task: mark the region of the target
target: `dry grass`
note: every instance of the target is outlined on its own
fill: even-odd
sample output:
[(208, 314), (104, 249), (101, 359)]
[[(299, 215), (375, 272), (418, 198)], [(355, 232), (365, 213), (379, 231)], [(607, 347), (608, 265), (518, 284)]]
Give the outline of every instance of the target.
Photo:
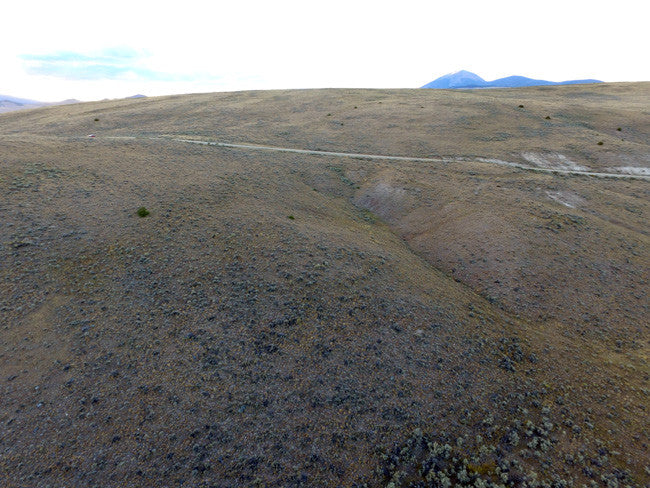
[[(239, 150), (179, 143), (164, 137), (184, 137), (327, 150), (415, 156), (479, 156), (527, 163), (524, 153), (557, 163), (557, 154), (596, 171), (619, 166), (648, 167), (648, 83), (461, 92), (338, 90), (223, 93), (81, 104), (8, 114), (0, 116), (0, 371), (0, 480), (7, 486), (300, 486), (383, 486), (398, 472), (408, 473), (397, 484), (413, 481), (426, 450), (416, 440), (381, 473), (374, 471), (392, 445), (402, 446), (414, 428), (427, 433), (424, 438), (453, 443), (462, 436), (496, 446), (499, 458), (470, 458), (481, 443), (469, 441), (463, 455), (490, 475), (506, 459), (538, 472), (540, 480), (573, 479), (577, 484), (617, 475), (621, 483), (642, 486), (646, 481), (648, 429), (648, 182), (542, 174), (473, 161), (443, 164), (395, 162)], [(550, 432), (526, 435), (526, 420), (541, 426), (545, 418), (554, 425)], [(506, 439), (515, 430), (523, 439), (515, 449)], [(140, 219), (135, 212), (144, 205), (151, 215)], [(525, 447), (549, 441), (550, 450)]]

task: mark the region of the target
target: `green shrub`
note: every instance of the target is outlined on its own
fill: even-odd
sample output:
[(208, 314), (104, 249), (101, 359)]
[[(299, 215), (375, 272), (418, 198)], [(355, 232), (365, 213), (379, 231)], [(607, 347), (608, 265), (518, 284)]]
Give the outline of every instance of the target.
[(137, 211), (137, 215), (142, 218), (147, 216), (151, 213), (144, 207), (140, 207)]

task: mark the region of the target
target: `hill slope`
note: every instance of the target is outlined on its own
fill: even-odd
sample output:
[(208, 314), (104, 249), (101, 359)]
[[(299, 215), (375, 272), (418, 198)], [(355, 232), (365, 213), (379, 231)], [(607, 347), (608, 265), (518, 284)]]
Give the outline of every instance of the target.
[[(0, 209), (0, 323), (0, 396), (0, 479), (3, 485), (219, 486), (405, 486), (450, 475), (455, 483), (504, 480), (511, 485), (546, 483), (603, 481), (640, 486), (647, 482), (648, 300), (648, 181), (534, 172), (492, 162), (496, 159), (546, 167), (583, 166), (593, 170), (648, 166), (648, 83), (450, 93), (418, 90), (324, 90), (225, 93), (111, 101), (49, 108), (0, 116)], [(445, 162), (367, 159), (188, 144), (180, 138), (375, 154), (445, 156)], [(143, 205), (152, 213), (142, 219), (135, 212)]]

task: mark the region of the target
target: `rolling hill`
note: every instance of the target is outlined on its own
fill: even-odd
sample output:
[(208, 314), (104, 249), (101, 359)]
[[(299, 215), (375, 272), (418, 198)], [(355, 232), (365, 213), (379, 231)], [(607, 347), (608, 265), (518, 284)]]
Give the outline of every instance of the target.
[(641, 487), (648, 483), (648, 317), (650, 125), (647, 112), (650, 82), (464, 91), (408, 90), (297, 90), (221, 93), (128, 99), (50, 107), (0, 115), (0, 398), (0, 486), (445, 486), (577, 486), (595, 484)]

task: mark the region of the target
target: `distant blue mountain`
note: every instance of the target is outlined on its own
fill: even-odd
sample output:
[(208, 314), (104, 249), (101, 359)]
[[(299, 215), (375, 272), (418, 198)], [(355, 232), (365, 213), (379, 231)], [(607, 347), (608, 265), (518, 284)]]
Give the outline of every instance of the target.
[(70, 99), (59, 102), (44, 102), (4, 95), (0, 95), (0, 113), (4, 113), (23, 109), (45, 107), (43, 106), (60, 105), (78, 103), (79, 101), (74, 99)]
[(28, 108), (34, 108), (39, 107), (43, 105), (42, 103), (37, 101), (14, 97), (6, 95), (0, 95), (0, 113), (4, 113)]
[(487, 82), (479, 76), (473, 73), (463, 70), (457, 72), (445, 75), (433, 81), (422, 87), (423, 88), (443, 88), (447, 89), (452, 88), (466, 88), (483, 87), (487, 85)]
[(0, 95), (0, 102), (7, 102), (12, 103), (18, 105), (41, 105), (43, 102), (32, 100), (19, 98), (6, 95)]
[(555, 82), (533, 79), (521, 76), (511, 76), (488, 82), (476, 74), (463, 70), (453, 73), (445, 75), (423, 86), (422, 88), (445, 89), (451, 89), (488, 88), (507, 88), (533, 86), (578, 84), (601, 83), (602, 81), (593, 79), (577, 80), (572, 80), (559, 82)]
[(536, 86), (540, 86), (561, 84), (563, 83), (556, 83), (544, 80), (533, 79), (522, 76), (509, 76), (492, 81), (487, 83), (487, 86), (492, 87), (515, 87)]

